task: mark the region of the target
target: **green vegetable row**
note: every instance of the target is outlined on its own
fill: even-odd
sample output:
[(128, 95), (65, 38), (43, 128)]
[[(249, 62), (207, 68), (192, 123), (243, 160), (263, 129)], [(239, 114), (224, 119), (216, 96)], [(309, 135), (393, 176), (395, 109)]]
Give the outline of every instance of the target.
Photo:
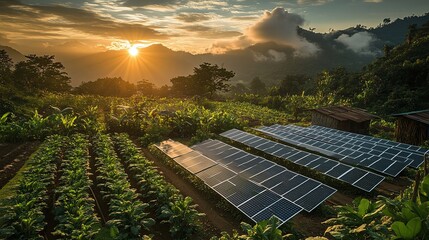
[(57, 171), (57, 163), (62, 159), (62, 149), (64, 145), (63, 137), (56, 135), (48, 137), (48, 138), (29, 159), (29, 169), (23, 173), (23, 176), (16, 187), (14, 196), (1, 203), (0, 234), (0, 239), (43, 239), (41, 232), (44, 228), (46, 224), (44, 211), (46, 210), (47, 204), (49, 197), (48, 191), (54, 184), (55, 175)]
[(55, 219), (58, 223), (53, 234), (63, 239), (91, 239), (100, 231), (100, 224), (94, 212), (94, 200), (90, 194), (91, 179), (90, 181), (87, 170), (89, 166), (89, 143), (83, 135), (77, 134), (72, 136), (64, 154), (64, 158), (61, 164), (59, 186), (55, 191), (57, 197), (54, 210), (55, 215)]
[(142, 229), (147, 230), (154, 224), (154, 220), (147, 217), (146, 207), (149, 205), (140, 201), (139, 196), (131, 187), (124, 169), (113, 148), (113, 144), (109, 136), (104, 134), (100, 134), (95, 137), (93, 143), (94, 150), (96, 157), (96, 164), (97, 182), (104, 199), (108, 202), (110, 220), (106, 223), (110, 228), (111, 236), (117, 239), (141, 239), (141, 235)]
[(199, 213), (196, 209), (196, 205), (192, 204), (192, 199), (189, 197), (183, 197), (175, 187), (166, 181), (160, 172), (154, 167), (153, 163), (144, 157), (136, 146), (129, 138), (127, 134), (116, 134), (114, 137), (115, 144), (135, 180), (139, 183), (139, 187), (148, 199), (152, 199), (153, 206), (155, 206), (158, 218), (170, 224), (170, 233), (174, 239), (191, 239), (193, 234), (197, 233), (200, 229), (200, 218), (203, 214)]

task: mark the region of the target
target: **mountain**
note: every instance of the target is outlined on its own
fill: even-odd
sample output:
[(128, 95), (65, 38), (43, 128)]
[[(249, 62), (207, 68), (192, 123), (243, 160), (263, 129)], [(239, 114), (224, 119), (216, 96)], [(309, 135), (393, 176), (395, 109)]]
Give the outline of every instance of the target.
[(198, 56), (185, 52), (174, 51), (160, 44), (156, 44), (139, 50), (139, 54), (135, 57), (130, 57), (127, 50), (115, 51), (109, 51), (87, 55), (75, 58), (69, 58), (62, 61), (72, 79), (72, 85), (77, 85), (81, 82), (93, 81), (99, 78), (106, 77), (121, 77), (125, 80), (135, 83), (143, 79), (147, 79), (159, 86), (169, 83), (169, 79), (181, 75), (187, 75), (192, 73), (193, 68), (204, 60)]
[(26, 59), (25, 56), (15, 49), (8, 46), (1, 46), (0, 44), (0, 50), (5, 50), (14, 63), (16, 63), (20, 61), (22, 61)]
[[(56, 60), (62, 62), (72, 79), (72, 85), (76, 86), (83, 82), (93, 81), (99, 78), (108, 77), (121, 77), (126, 80), (134, 83), (145, 78), (158, 86), (170, 83), (170, 79), (177, 76), (192, 74), (193, 68), (204, 62), (217, 64), (237, 73), (232, 82), (248, 82), (257, 77), (263, 80), (267, 85), (276, 84), (287, 75), (296, 74), (304, 74), (313, 76), (324, 70), (343, 66), (352, 71), (358, 71), (375, 59), (382, 56), (385, 44), (397, 45), (405, 41), (409, 26), (413, 24), (420, 26), (424, 23), (429, 22), (429, 14), (422, 16), (414, 16), (396, 20), (387, 24), (382, 24), (375, 28), (367, 28), (361, 25), (328, 33), (318, 33), (299, 28), (297, 33), (307, 41), (318, 46), (319, 50), (315, 55), (306, 57), (296, 57), (293, 48), (275, 43), (261, 43), (242, 49), (229, 51), (222, 54), (199, 54), (195, 55), (181, 51), (174, 51), (160, 44), (155, 44), (145, 48), (139, 49), (140, 53), (135, 57), (130, 57), (127, 51), (83, 52), (78, 50), (87, 49), (81, 43), (74, 41), (68, 42), (56, 50)], [(24, 60), (22, 54), (12, 49), (7, 49), (14, 60)]]

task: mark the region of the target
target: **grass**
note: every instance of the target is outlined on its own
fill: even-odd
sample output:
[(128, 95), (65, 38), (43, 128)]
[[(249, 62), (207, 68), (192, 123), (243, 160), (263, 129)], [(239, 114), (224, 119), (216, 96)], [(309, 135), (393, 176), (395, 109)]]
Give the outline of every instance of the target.
[(24, 172), (30, 167), (29, 160), (27, 159), (23, 166), (19, 169), (13, 178), (5, 185), (0, 190), (0, 201), (1, 201), (10, 197), (14, 195), (15, 191), (15, 187), (19, 182), (22, 177)]

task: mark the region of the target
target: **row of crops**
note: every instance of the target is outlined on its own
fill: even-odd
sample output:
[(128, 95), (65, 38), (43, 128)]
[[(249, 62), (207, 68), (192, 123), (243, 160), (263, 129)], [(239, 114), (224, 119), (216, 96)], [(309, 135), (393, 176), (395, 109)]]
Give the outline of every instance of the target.
[(211, 133), (217, 133), (234, 128), (264, 124), (285, 123), (290, 116), (281, 112), (247, 103), (233, 102), (217, 102), (201, 100), (167, 99), (152, 99), (137, 97), (128, 99), (78, 96), (72, 101), (68, 95), (49, 95), (40, 100), (40, 106), (26, 113), (6, 113), (0, 116), (0, 142), (17, 142), (44, 138), (52, 134), (69, 135), (75, 133), (80, 133), (92, 135), (101, 132), (124, 132), (139, 136), (144, 143), (156, 142), (166, 137), (194, 137), (196, 141), (206, 137)]
[[(173, 239), (189, 239), (201, 230), (199, 213), (189, 197), (183, 197), (176, 188), (165, 180), (152, 163), (145, 158), (127, 135), (117, 134), (112, 138), (108, 135), (100, 134), (90, 138), (81, 134), (75, 134), (70, 137), (55, 135), (48, 138), (29, 159), (27, 167), (15, 188), (14, 194), (1, 202), (2, 217), (0, 219), (0, 239), (98, 239), (103, 229), (107, 230), (109, 239), (139, 239), (143, 237), (150, 238), (153, 225), (158, 224), (165, 225)], [(134, 178), (137, 183), (137, 190), (131, 186), (130, 177)], [(97, 198), (93, 191), (99, 191), (103, 197)], [(95, 171), (90, 168), (90, 161), (94, 161)], [(104, 211), (100, 206), (104, 202), (108, 209)], [(95, 174), (95, 182), (91, 181), (90, 174)], [(127, 172), (132, 173), (129, 177)]]

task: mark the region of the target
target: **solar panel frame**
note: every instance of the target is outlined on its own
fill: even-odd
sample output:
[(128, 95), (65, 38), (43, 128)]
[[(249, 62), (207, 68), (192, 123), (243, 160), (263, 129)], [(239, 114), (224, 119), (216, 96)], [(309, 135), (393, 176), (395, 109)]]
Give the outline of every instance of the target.
[[(239, 172), (239, 175), (250, 179), (252, 182), (254, 177), (258, 179), (254, 179), (257, 184), (258, 183), (265, 187), (269, 186), (266, 181), (285, 172), (286, 170), (289, 171), (284, 167), (273, 162), (267, 160), (261, 157), (248, 153), (246, 154), (255, 156), (255, 159), (262, 159), (262, 161), (257, 164), (250, 162), (246, 165), (250, 166), (246, 170)], [(290, 179), (286, 182), (282, 182), (278, 183), (271, 188), (268, 188), (272, 191), (280, 195), (281, 195), (289, 191), (293, 188), (301, 184), (305, 180), (310, 179), (296, 173), (293, 174), (297, 175)], [(257, 178), (257, 176), (266, 171), (269, 171), (275, 168), (283, 168), (285, 171), (279, 172), (278, 170), (273, 172), (272, 176), (267, 175), (265, 180), (261, 178)], [(333, 191), (325, 193), (328, 195), (327, 197), (331, 196), (336, 190), (328, 186), (327, 189), (331, 189)], [(197, 148), (202, 150), (201, 153), (206, 154), (211, 149), (205, 149)], [(308, 211), (318, 206), (312, 206), (311, 209), (303, 209)], [(246, 152), (240, 149), (234, 148), (238, 151)], [(230, 165), (226, 165), (227, 168), (231, 167)], [(216, 154), (222, 154), (220, 151)], [(325, 196), (323, 201), (318, 204), (323, 202), (326, 198)], [(218, 141), (217, 139), (212, 141)]]
[[(199, 177), (205, 184), (244, 214), (250, 219), (255, 222), (262, 220), (271, 216), (274, 216), (280, 219), (281, 225), (296, 215), (304, 209), (278, 195), (264, 187), (243, 178), (236, 173), (213, 161), (206, 156), (194, 150), (183, 155), (176, 155), (177, 151), (172, 151), (168, 148), (163, 147), (167, 144), (170, 146), (177, 146), (181, 149), (185, 149), (182, 144), (170, 140), (167, 142), (154, 145), (166, 154), (169, 153), (174, 156), (173, 160), (186, 169), (191, 172), (195, 172), (195, 176)], [(257, 205), (262, 210), (252, 215), (247, 211), (243, 211), (238, 207), (250, 201), (257, 196), (261, 196), (261, 194), (272, 196), (276, 196), (274, 200), (270, 203), (266, 203), (262, 202), (263, 206)], [(214, 147), (220, 144), (214, 144), (210, 141), (204, 141), (204, 146)], [(212, 161), (216, 164), (202, 170), (194, 170), (191, 168), (196, 168), (204, 166), (211, 165)], [(273, 213), (271, 208), (280, 209), (278, 213)], [(282, 202), (281, 210), (277, 205)]]
[(399, 148), (399, 149), (411, 151), (416, 153), (425, 154), (429, 154), (429, 149), (427, 149), (420, 147), (408, 144), (396, 142), (388, 140), (360, 134), (348, 132), (316, 125), (312, 125), (307, 128), (316, 129), (327, 132), (334, 133), (338, 135), (347, 136), (354, 139), (363, 139), (370, 142), (378, 143), (395, 147)]
[[(377, 141), (369, 141), (362, 138), (353, 138), (353, 135), (343, 135), (325, 131), (308, 127), (306, 128), (293, 125), (281, 126), (283, 125), (277, 125), (276, 128), (285, 129), (285, 127), (292, 128), (297, 131), (300, 131), (308, 133), (317, 133), (314, 131), (319, 131), (319, 140), (322, 134), (326, 140), (320, 140), (327, 142), (338, 145), (339, 141), (343, 142), (343, 147), (345, 147), (344, 145), (349, 143), (355, 146), (359, 146), (361, 151), (368, 152), (373, 155), (380, 156), (398, 161), (405, 162), (409, 162), (409, 165), (414, 168), (421, 166), (424, 161), (424, 153), (417, 154), (410, 149), (394, 149), (397, 147), (390, 145), (386, 145), (382, 138)], [(331, 139), (335, 138), (336, 140)], [(426, 152), (429, 153), (429, 150)]]
[[(398, 162), (388, 159), (374, 156), (364, 152), (360, 153), (365, 154), (372, 156), (359, 162), (352, 158), (346, 155), (340, 153), (351, 153), (357, 151), (355, 150), (345, 149), (345, 148), (332, 145), (330, 147), (323, 149), (307, 144), (309, 139), (311, 138), (298, 135), (295, 131), (288, 132), (288, 129), (282, 129), (282, 127), (274, 128), (267, 127), (263, 129), (265, 130), (255, 129), (261, 132), (277, 139), (295, 146), (302, 147), (310, 151), (315, 151), (325, 155), (328, 155), (335, 158), (339, 161), (354, 165), (365, 167), (390, 176), (395, 177), (409, 165), (407, 164)], [(389, 166), (396, 162), (396, 168), (389, 169)], [(332, 154), (326, 154), (326, 151), (332, 151)], [(293, 140), (299, 138), (299, 141)], [(392, 170), (397, 170), (396, 172)]]
[[(284, 146), (284, 154), (273, 154), (268, 153), (268, 154), (279, 157), (278, 155), (283, 159), (293, 162), (298, 162), (302, 158), (311, 154), (280, 143), (277, 143), (267, 139), (264, 140), (274, 143), (279, 146)], [(318, 171), (328, 176), (330, 176), (325, 173), (338, 165), (345, 165), (337, 161), (326, 158), (321, 156), (314, 155), (318, 157), (313, 161), (316, 164), (311, 165), (312, 161), (306, 165), (313, 167), (311, 169)], [(358, 186), (354, 183), (346, 182), (353, 186), (365, 191), (370, 192), (379, 184), (384, 180), (383, 176), (363, 170), (363, 171), (367, 172), (372, 175), (376, 175), (379, 180), (373, 183), (375, 184), (371, 184), (367, 186), (362, 187), (361, 185)], [(249, 133), (241, 131), (240, 137), (245, 135), (243, 134), (254, 135)], [(228, 138), (226, 134), (221, 133), (220, 135)], [(295, 155), (295, 159), (291, 160), (290, 157)], [(234, 130), (237, 135), (239, 130)], [(340, 179), (336, 179), (345, 182), (347, 181)], [(254, 136), (258, 138), (263, 138), (255, 135)], [(355, 166), (350, 168), (355, 169)], [(282, 150), (281, 148), (277, 153)], [(297, 154), (301, 152), (298, 156)], [(233, 138), (232, 140), (236, 141)], [(261, 183), (264, 184), (264, 182)]]

